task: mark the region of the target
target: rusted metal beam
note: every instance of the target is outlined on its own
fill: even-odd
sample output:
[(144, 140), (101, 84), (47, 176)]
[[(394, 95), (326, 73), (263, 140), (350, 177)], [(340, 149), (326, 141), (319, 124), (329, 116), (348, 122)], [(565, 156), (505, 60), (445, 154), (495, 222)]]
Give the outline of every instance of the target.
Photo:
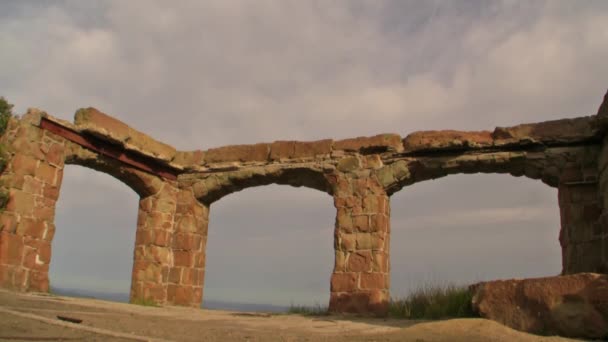
[(85, 135), (45, 118), (41, 118), (40, 127), (79, 145), (105, 156), (119, 161), (127, 165), (148, 173), (159, 176), (166, 179), (172, 180), (176, 180), (179, 170), (161, 164), (153, 159), (142, 156), (136, 155), (127, 151), (121, 146), (109, 143), (93, 136)]

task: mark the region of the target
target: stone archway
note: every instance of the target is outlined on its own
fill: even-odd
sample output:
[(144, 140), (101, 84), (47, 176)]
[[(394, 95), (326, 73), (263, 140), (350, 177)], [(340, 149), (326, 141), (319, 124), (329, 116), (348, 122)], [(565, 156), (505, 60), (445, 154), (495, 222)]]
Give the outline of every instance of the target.
[(558, 189), (562, 223), (563, 273), (590, 271), (607, 272), (608, 258), (603, 247), (606, 241), (606, 193), (608, 159), (606, 133), (608, 112), (605, 101), (597, 115), (503, 128), (481, 132), (437, 131), (412, 133), (403, 139), (394, 133), (334, 141), (330, 139), (312, 142), (281, 141), (249, 145), (230, 146), (189, 152), (176, 150), (93, 108), (78, 110), (74, 124), (53, 118), (40, 111), (32, 110), (20, 120), (12, 120), (1, 142), (6, 144), (11, 154), (8, 167), (1, 175), (2, 187), (9, 191), (9, 203), (0, 216), (0, 287), (23, 291), (47, 291), (54, 208), (60, 188), (64, 162), (80, 163), (110, 174), (124, 182), (140, 194), (132, 299), (150, 299), (159, 303), (198, 306), (201, 300), (209, 204), (227, 194), (247, 187), (272, 183), (311, 187), (332, 194), (337, 211), (334, 238), (336, 255), (331, 284), (330, 311), (387, 313), (390, 224), (390, 195), (410, 184), (455, 173), (505, 173), (537, 179)]
[(395, 298), (405, 298), (413, 291), (450, 285), (464, 286), (482, 281), (500, 279), (556, 276), (562, 272), (562, 251), (559, 241), (560, 222), (557, 189), (536, 180), (504, 174), (487, 173), (483, 174), (457, 174), (413, 184), (391, 196), (391, 296)]
[(324, 193), (308, 188), (296, 188), (286, 185), (271, 184), (263, 186), (250, 187), (226, 196), (211, 205), (207, 242), (203, 306), (215, 305), (217, 309), (230, 308), (225, 303), (250, 303), (267, 304), (269, 310), (274, 306), (322, 305), (326, 307), (329, 301), (329, 279), (333, 269), (334, 252), (333, 245), (333, 225), (335, 217), (331, 197)]

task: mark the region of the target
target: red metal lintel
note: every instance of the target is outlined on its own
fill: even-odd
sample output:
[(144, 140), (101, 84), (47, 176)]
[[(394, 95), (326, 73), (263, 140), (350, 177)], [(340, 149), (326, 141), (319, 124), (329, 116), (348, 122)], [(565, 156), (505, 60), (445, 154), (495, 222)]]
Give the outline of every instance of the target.
[(110, 144), (92, 136), (87, 136), (42, 117), (40, 124), (40, 128), (47, 130), (66, 139), (102, 155), (118, 160), (123, 163), (143, 171), (168, 179), (173, 180), (177, 180), (177, 170), (162, 166), (149, 159), (128, 154), (124, 149), (119, 146)]

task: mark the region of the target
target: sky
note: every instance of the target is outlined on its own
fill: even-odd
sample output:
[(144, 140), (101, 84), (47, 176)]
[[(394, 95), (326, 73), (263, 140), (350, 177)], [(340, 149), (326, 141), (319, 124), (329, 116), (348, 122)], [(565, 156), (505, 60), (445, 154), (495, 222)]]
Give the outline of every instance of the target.
[[(523, 123), (595, 114), (608, 85), (608, 1), (577, 0), (527, 1), (506, 0), (350, 1), (156, 1), (0, 1), (0, 94), (13, 103), (18, 114), (33, 106), (70, 121), (78, 108), (93, 106), (162, 141), (183, 150), (204, 149), (225, 145), (290, 140), (337, 139), (393, 132), (404, 136), (416, 130), (443, 129), (477, 130)], [(537, 181), (505, 175), (455, 175), (409, 186), (392, 196), (391, 292), (402, 296), (415, 287), (430, 283), (468, 283), (484, 279), (556, 275), (561, 269), (557, 191)], [(333, 227), (335, 211), (331, 197), (315, 190), (272, 185), (231, 194), (211, 206), (205, 298), (280, 305), (327, 303), (333, 259)], [(50, 274), (53, 286), (120, 292), (129, 291), (138, 197), (129, 188), (107, 175), (76, 166), (67, 166), (58, 206)]]

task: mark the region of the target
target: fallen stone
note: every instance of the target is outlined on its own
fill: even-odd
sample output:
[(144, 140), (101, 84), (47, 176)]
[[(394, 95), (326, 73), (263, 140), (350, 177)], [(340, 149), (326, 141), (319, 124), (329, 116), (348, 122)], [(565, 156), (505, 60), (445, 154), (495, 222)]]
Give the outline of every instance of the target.
[(57, 315), (56, 317), (60, 320), (69, 322), (73, 323), (78, 324), (82, 323), (83, 320), (82, 319), (74, 318), (66, 316)]
[(570, 275), (541, 278), (502, 280), (479, 283), (471, 286), (474, 295), (472, 299), (473, 309), (483, 317), (496, 321), (515, 329), (535, 334), (550, 335), (555, 334), (568, 337), (585, 338), (604, 338), (608, 336), (608, 274), (579, 273)]

